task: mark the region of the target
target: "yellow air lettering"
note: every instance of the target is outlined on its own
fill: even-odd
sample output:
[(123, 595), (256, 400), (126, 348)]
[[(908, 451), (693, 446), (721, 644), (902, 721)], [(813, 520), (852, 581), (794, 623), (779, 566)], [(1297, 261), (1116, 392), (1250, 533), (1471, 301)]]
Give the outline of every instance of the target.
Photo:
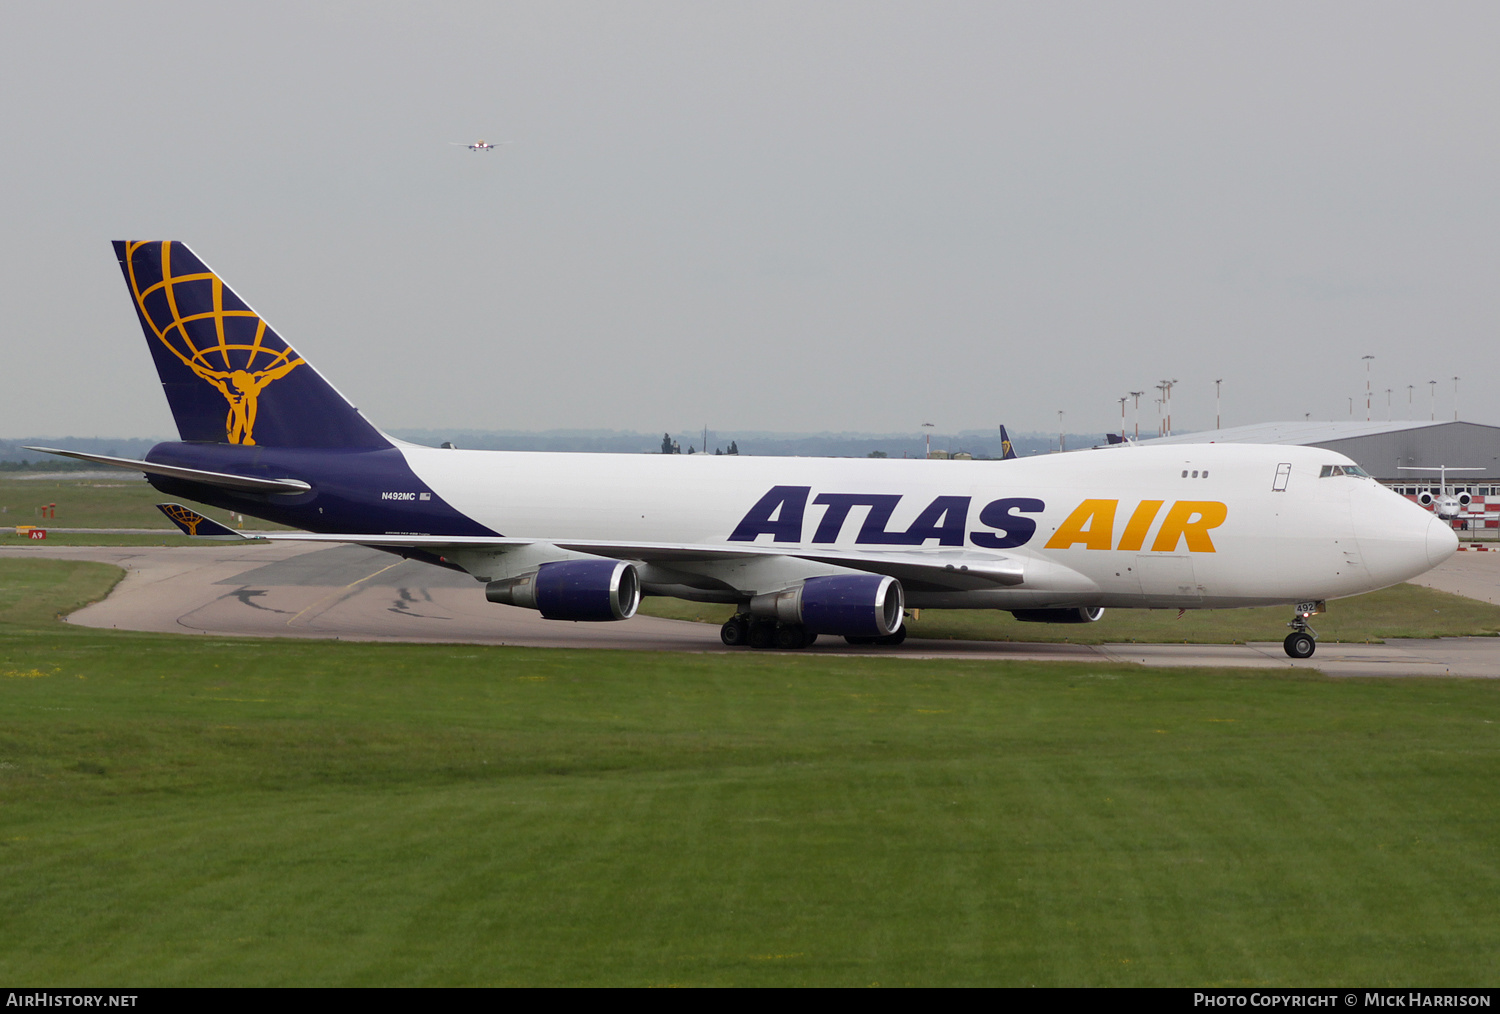
[(1223, 523), (1227, 515), (1227, 506), (1221, 502), (1205, 501), (1177, 501), (1170, 509), (1152, 546), (1152, 552), (1174, 552), (1182, 539), (1186, 539), (1188, 552), (1216, 552), (1207, 530), (1217, 527)]
[(1085, 500), (1063, 522), (1045, 546), (1049, 549), (1063, 549), (1082, 542), (1087, 549), (1110, 550), (1112, 541), (1115, 512), (1118, 504), (1118, 500)]
[(1117, 549), (1124, 551), (1139, 551), (1142, 547), (1147, 532), (1164, 502), (1159, 500), (1145, 500), (1140, 503), (1128, 521)]

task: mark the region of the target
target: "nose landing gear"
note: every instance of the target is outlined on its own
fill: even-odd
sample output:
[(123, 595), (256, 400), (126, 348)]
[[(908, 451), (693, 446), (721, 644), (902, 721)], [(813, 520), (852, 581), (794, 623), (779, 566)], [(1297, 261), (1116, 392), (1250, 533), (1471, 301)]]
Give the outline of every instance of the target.
[(1286, 654), (1293, 659), (1306, 659), (1313, 655), (1316, 647), (1317, 635), (1307, 622), (1311, 615), (1326, 612), (1326, 602), (1320, 601), (1298, 603), (1294, 617), (1287, 625), (1293, 628), (1293, 632), (1286, 637), (1283, 643)]

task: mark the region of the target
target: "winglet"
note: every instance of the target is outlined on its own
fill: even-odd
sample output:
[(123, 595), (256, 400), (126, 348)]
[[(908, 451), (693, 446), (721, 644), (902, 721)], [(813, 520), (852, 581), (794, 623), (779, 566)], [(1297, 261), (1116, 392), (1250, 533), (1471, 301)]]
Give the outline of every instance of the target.
[(1018, 456), (1014, 452), (1012, 444), (1003, 424), (999, 426), (1002, 445), (1002, 460), (1009, 460), (1014, 459)]
[(194, 538), (223, 541), (237, 541), (249, 539), (250, 537), (232, 530), (183, 505), (172, 503), (163, 503), (155, 505), (161, 512), (187, 535)]

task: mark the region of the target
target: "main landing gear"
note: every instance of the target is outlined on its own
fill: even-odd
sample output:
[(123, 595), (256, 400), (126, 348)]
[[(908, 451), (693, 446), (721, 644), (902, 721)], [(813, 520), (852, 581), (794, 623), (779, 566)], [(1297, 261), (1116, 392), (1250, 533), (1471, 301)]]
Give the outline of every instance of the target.
[[(799, 650), (815, 643), (818, 635), (797, 624), (787, 624), (739, 613), (721, 627), (721, 641), (728, 647), (748, 647), (758, 649)], [(845, 641), (852, 645), (898, 645), (906, 639), (906, 630), (904, 626), (888, 636), (845, 636)]]
[(802, 625), (784, 624), (739, 613), (721, 627), (721, 640), (726, 646), (762, 649), (800, 650), (816, 642), (817, 634), (808, 631)]
[(1326, 603), (1322, 601), (1298, 603), (1294, 617), (1287, 625), (1293, 628), (1293, 632), (1284, 639), (1284, 650), (1289, 657), (1296, 659), (1310, 658), (1315, 652), (1317, 635), (1307, 622), (1311, 615), (1326, 611)]

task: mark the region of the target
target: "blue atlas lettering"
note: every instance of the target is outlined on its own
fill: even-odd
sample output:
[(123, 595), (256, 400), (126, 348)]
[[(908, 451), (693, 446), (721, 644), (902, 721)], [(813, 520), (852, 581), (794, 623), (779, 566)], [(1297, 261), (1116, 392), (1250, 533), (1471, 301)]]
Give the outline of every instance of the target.
[(857, 542), (879, 541), (867, 538), (872, 532), (884, 534), (884, 528), (901, 497), (896, 495), (844, 494), (821, 494), (813, 501), (817, 505), (824, 505), (828, 507), (815, 532), (812, 541), (817, 544), (830, 544), (836, 542), (852, 507), (865, 506), (871, 508), (858, 537)]
[(816, 544), (828, 544), (836, 542), (852, 508), (862, 506), (870, 508), (855, 541), (863, 545), (920, 545), (931, 539), (937, 539), (942, 546), (963, 546), (970, 498), (963, 496), (938, 496), (905, 531), (887, 531), (887, 525), (902, 496), (895, 494), (839, 494), (821, 494), (812, 502), (828, 507), (811, 540)]
[(995, 500), (986, 505), (980, 512), (979, 523), (996, 530), (999, 534), (981, 531), (970, 532), (970, 538), (976, 546), (992, 549), (1008, 549), (1023, 545), (1031, 539), (1036, 529), (1036, 520), (1018, 516), (1013, 512), (1040, 513), (1046, 508), (1041, 499), (1019, 497)]
[(939, 496), (924, 510), (900, 538), (899, 544), (920, 545), (930, 539), (937, 539), (942, 546), (962, 547), (964, 543), (970, 498), (966, 496)]
[(811, 486), (775, 486), (762, 497), (743, 518), (729, 537), (729, 541), (753, 542), (760, 534), (771, 534), (775, 542), (800, 543), (807, 498), (810, 493)]

